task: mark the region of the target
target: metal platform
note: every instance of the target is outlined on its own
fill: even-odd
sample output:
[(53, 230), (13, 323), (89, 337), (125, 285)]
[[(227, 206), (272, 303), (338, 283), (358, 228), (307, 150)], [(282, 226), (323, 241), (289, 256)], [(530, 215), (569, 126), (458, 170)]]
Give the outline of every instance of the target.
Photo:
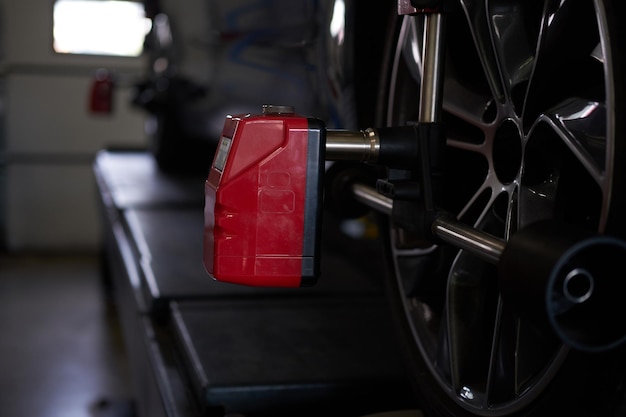
[(275, 299), (199, 302), (179, 302), (172, 305), (173, 326), (177, 335), (178, 346), (190, 371), (194, 395), (204, 406), (221, 408), (228, 413), (309, 416), (322, 415), (329, 409), (351, 410), (352, 416), (387, 410), (393, 405), (405, 405), (408, 394), (405, 381), (401, 378), (403, 366), (391, 341), (394, 337), (385, 303), (368, 298), (340, 299), (313, 298), (296, 300)]

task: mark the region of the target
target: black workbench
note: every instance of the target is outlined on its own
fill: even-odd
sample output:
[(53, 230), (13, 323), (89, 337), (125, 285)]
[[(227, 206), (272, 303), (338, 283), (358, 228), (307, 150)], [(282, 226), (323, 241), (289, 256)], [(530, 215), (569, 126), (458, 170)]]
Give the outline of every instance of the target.
[(411, 406), (403, 365), (396, 347), (381, 277), (383, 265), (378, 245), (353, 241), (337, 233), (332, 218), (327, 215), (323, 233), (322, 274), (317, 286), (304, 289), (276, 289), (247, 287), (213, 281), (205, 272), (202, 262), (204, 178), (162, 173), (147, 151), (100, 151), (93, 165), (101, 202), (106, 276), (119, 311), (131, 366), (138, 410), (140, 417), (215, 415), (242, 413), (246, 415), (314, 415), (332, 408), (354, 416)]

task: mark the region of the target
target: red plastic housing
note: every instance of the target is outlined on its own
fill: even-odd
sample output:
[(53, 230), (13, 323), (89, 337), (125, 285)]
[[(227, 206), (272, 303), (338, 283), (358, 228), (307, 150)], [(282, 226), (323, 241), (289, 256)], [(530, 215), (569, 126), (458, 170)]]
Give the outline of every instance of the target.
[(325, 129), (321, 121), (292, 114), (264, 114), (260, 115), (240, 115), (227, 117), (215, 157), (205, 185), (204, 265), (210, 275), (220, 281), (255, 286), (288, 287), (308, 286), (315, 283), (319, 274), (319, 247), (322, 195), (322, 178), (324, 166)]

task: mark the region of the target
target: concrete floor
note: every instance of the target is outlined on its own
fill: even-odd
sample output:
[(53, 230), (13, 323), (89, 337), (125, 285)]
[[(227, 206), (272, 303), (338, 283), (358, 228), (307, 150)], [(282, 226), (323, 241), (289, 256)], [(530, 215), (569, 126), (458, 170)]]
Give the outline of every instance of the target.
[(89, 417), (109, 415), (113, 408), (128, 408), (130, 395), (130, 384), (123, 345), (115, 311), (107, 302), (99, 276), (99, 259), (95, 256), (14, 256), (0, 255), (0, 416), (70, 417)]

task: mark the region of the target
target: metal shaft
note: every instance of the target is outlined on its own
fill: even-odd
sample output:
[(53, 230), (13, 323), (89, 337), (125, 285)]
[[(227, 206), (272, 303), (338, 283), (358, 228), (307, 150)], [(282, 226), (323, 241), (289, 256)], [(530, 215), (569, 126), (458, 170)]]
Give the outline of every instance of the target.
[(466, 250), (493, 264), (497, 264), (505, 248), (505, 241), (500, 239), (450, 218), (439, 217), (433, 223), (432, 228), (433, 234), (443, 241), (451, 244), (458, 248)]
[(392, 215), (393, 205), (393, 200), (390, 198), (379, 194), (374, 188), (361, 184), (353, 184), (352, 190), (356, 199), (362, 203), (375, 210), (388, 215)]
[(443, 45), (444, 39), (443, 33), (444, 27), (444, 19), (442, 13), (428, 13), (424, 15), (425, 22), (424, 33), (423, 56), (423, 66), (420, 95), (419, 104), (419, 113), (418, 122), (423, 123), (437, 123), (440, 119), (440, 113), (443, 89), (442, 90), (444, 49)]
[(325, 158), (328, 160), (348, 160), (366, 162), (376, 162), (380, 151), (380, 140), (375, 130), (371, 129), (367, 129), (362, 131), (355, 131), (327, 129), (326, 136)]
[[(443, 217), (439, 217), (432, 224), (432, 233), (439, 239), (456, 247), (470, 252), (484, 260), (493, 264), (497, 264), (504, 250), (506, 242), (496, 237), (466, 225), (452, 218)], [(352, 189), (356, 199), (371, 208), (385, 214), (391, 215), (393, 208), (393, 200), (378, 193), (374, 188), (361, 184), (354, 184)]]

